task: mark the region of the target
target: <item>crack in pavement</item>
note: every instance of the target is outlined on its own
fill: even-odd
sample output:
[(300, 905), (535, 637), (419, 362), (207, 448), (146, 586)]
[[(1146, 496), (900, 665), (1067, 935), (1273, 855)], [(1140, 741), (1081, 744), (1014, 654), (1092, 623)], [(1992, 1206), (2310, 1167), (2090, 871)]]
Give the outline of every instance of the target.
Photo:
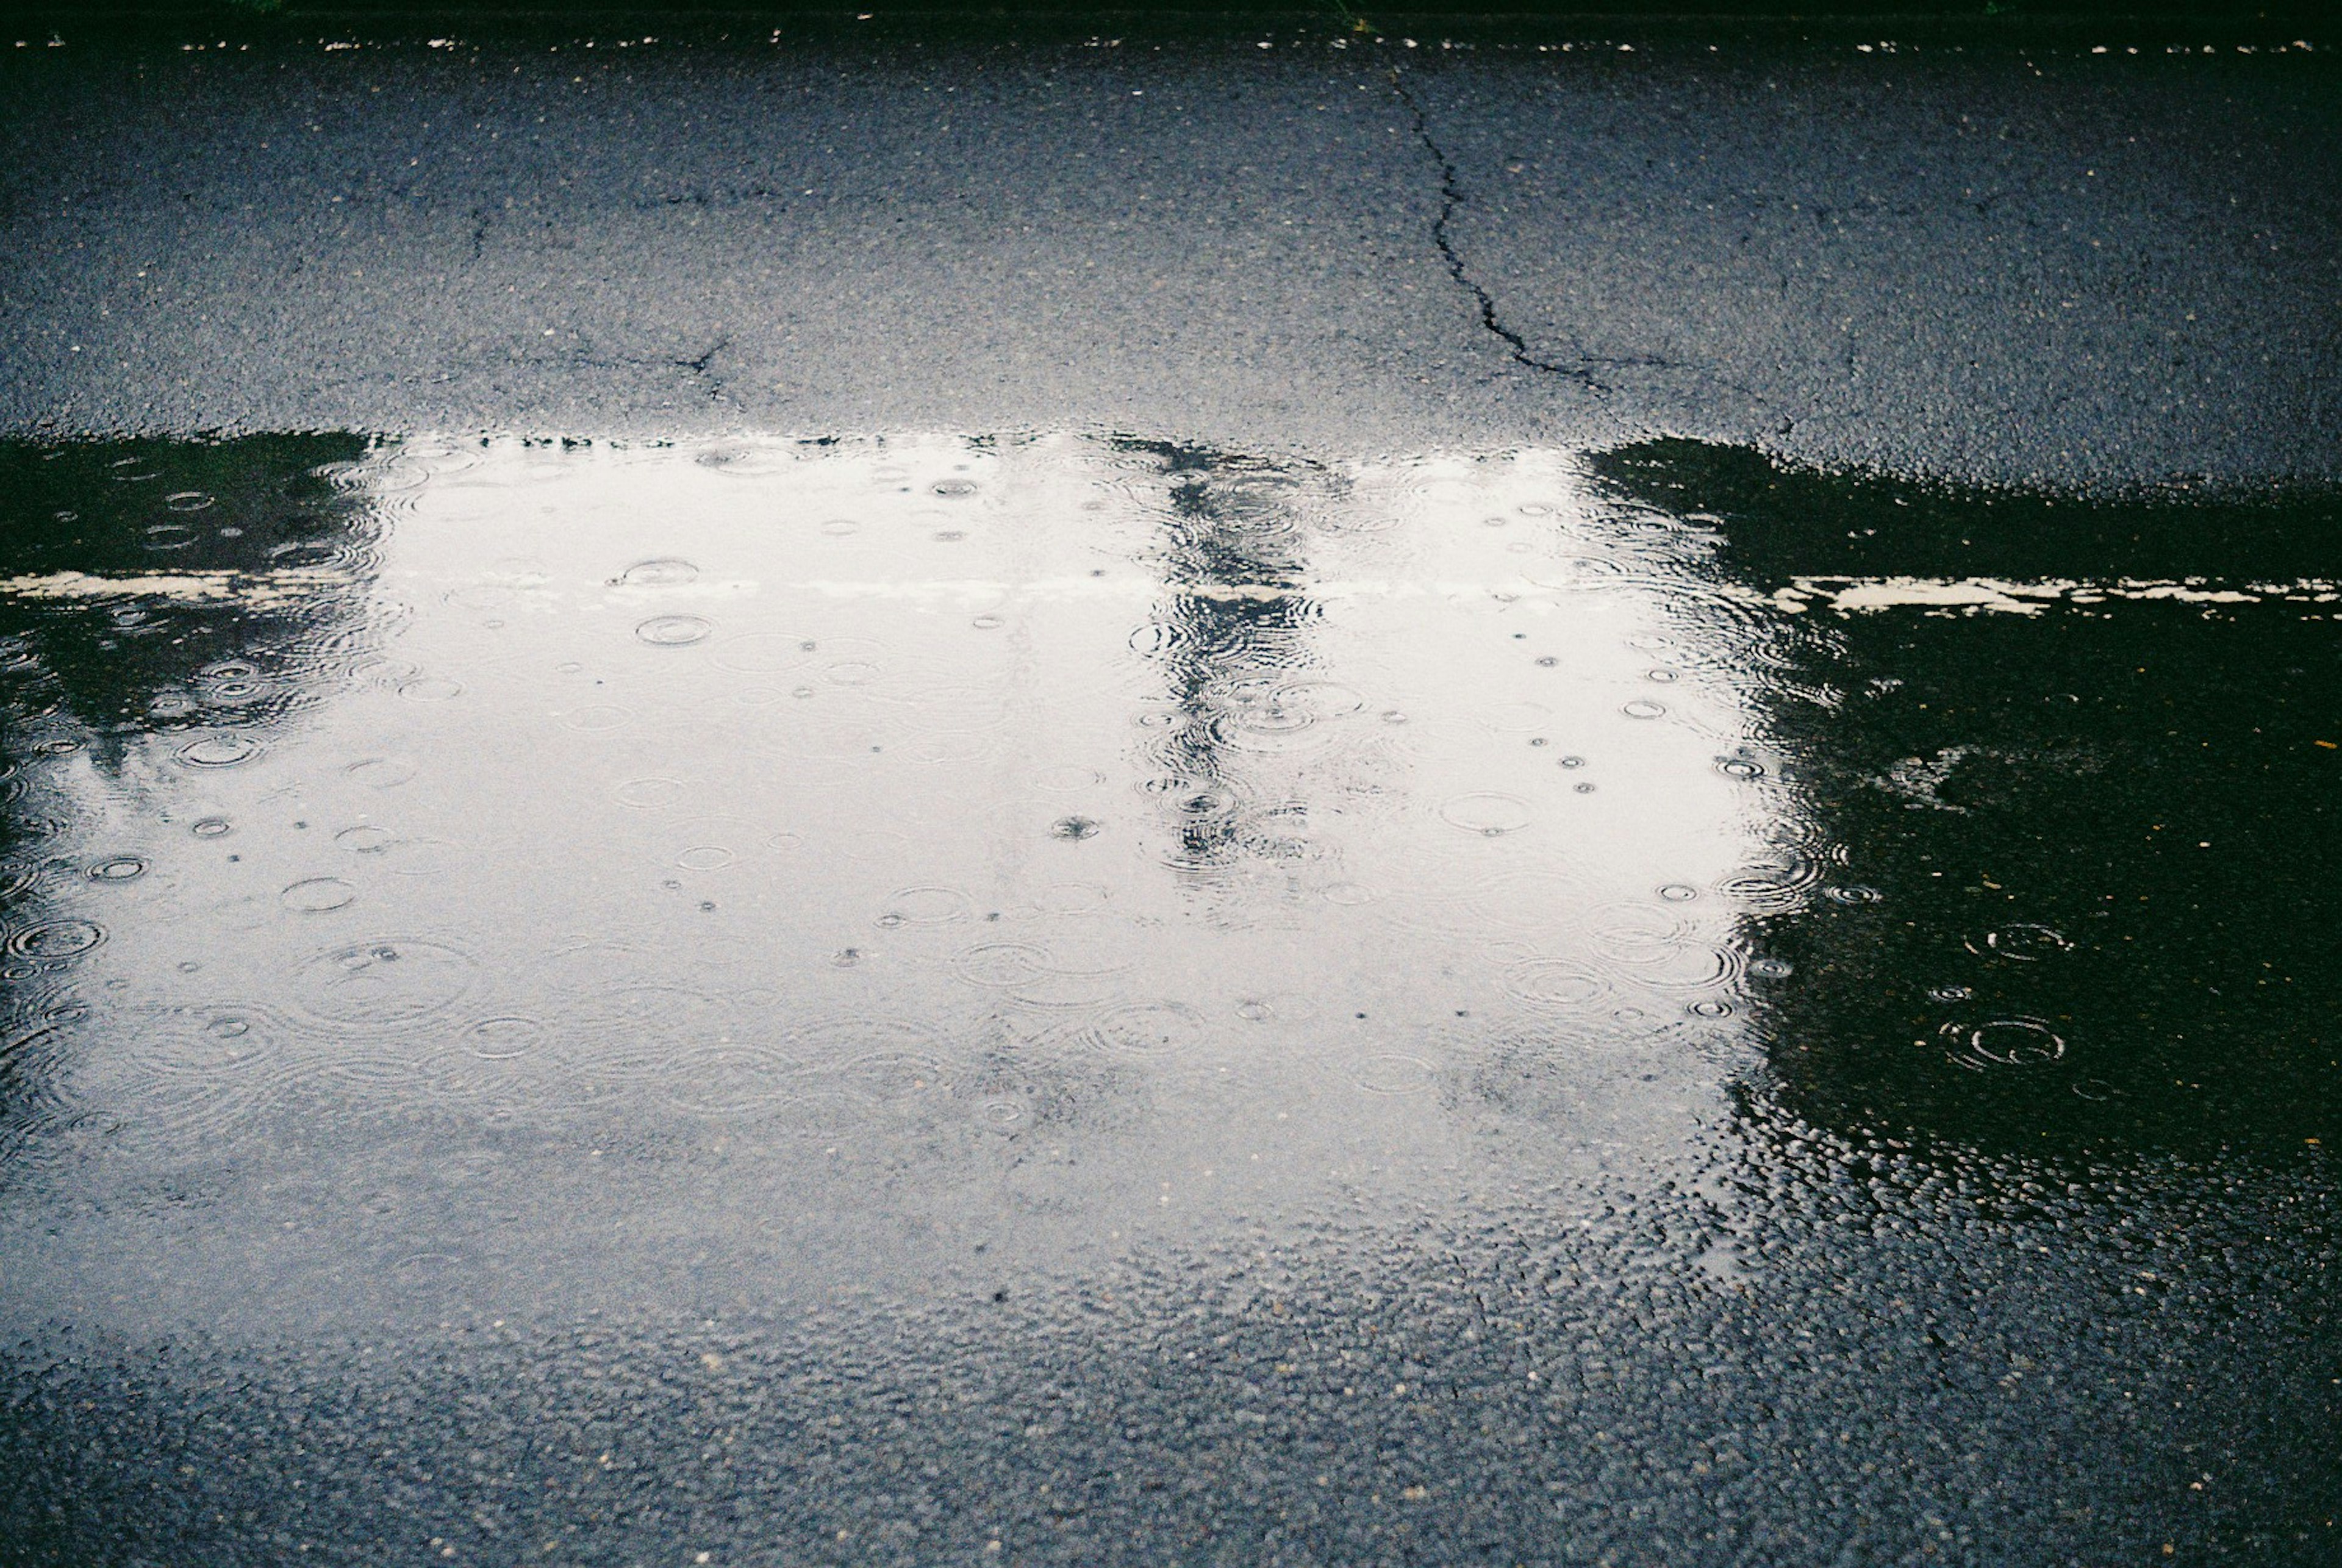
[(1501, 320), (1493, 295), (1473, 276), (1453, 242), (1453, 217), (1465, 200), (1458, 171), (1433, 135), (1426, 112), (1397, 68), (1388, 72), (1394, 91), (1410, 112), (1416, 138), (1439, 170), (1442, 205), (1432, 225), (1433, 239), (1453, 280), (1476, 299), (1482, 328), (1506, 344), (1510, 358), (1525, 367), (1570, 379), (1596, 395), (1606, 395), (1613, 388), (1594, 373), (1594, 366), (1679, 369), (1687, 368), (1660, 356), (1596, 356), (1579, 352), (1571, 362), (1551, 361), (1533, 353), (1525, 336)]
[(601, 353), (592, 349), (590, 338), (583, 341), (577, 351), (562, 356), (555, 362), (593, 370), (669, 369), (684, 372), (689, 379), (698, 382), (711, 402), (731, 402), (724, 378), (711, 368), (714, 361), (730, 346), (732, 337), (728, 334), (714, 340), (695, 357), (677, 353)]
[(711, 373), (710, 365), (715, 357), (729, 346), (730, 337), (728, 334), (718, 338), (695, 358), (676, 358), (669, 361), (676, 367), (686, 370), (705, 384), (711, 400), (722, 401), (726, 398), (722, 378)]

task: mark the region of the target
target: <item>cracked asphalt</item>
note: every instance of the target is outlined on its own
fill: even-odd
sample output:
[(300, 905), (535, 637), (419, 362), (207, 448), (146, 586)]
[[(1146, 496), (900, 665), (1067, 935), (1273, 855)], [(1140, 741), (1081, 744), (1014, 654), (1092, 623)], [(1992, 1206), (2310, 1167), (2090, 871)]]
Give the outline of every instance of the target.
[(2318, 476), (2336, 461), (2335, 94), (2325, 57), (2289, 49), (2221, 56), (1975, 45), (1885, 51), (1756, 43), (1407, 50), (1396, 43), (813, 45), (370, 42), (195, 51), (85, 45), (9, 52), (4, 300), (15, 335), (0, 416), (13, 429), (526, 429), (579, 436), (714, 431), (1086, 426), (1348, 451), (1679, 433), (1911, 470), (2078, 483), (2193, 474)]
[(0, 37), (0, 1563), (2330, 1563), (2342, 1551), (2332, 1026), (2334, 550), (2342, 472), (2342, 40), (1806, 41), (1733, 35), (1099, 39), (414, 36), (390, 26), (316, 35)]

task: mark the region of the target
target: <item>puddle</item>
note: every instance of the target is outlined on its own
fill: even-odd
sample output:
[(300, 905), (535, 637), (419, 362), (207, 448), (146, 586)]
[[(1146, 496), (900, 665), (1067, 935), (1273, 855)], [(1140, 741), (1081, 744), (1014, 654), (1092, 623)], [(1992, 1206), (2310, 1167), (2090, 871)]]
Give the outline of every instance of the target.
[[(1313, 464), (1102, 436), (923, 436), (648, 447), (328, 437), (0, 448), (5, 1024), (0, 1130), (12, 1322), (81, 1310), (119, 1325), (451, 1322), (465, 1313), (757, 1311), (862, 1293), (986, 1302), (1168, 1256), (1461, 1238), (1415, 1267), (1536, 1283), (1578, 1247), (1599, 1276), (1750, 1301), (1805, 1271), (1893, 1273), (1872, 1231), (1799, 1231), (1840, 1192), (1892, 1193), (1938, 1241), (1987, 1210), (2017, 1225), (2063, 1190), (2086, 1212), (2145, 1171), (2283, 1174), (2333, 1137), (2330, 894), (2337, 608), (2319, 587), (2331, 504), (2154, 495), (2095, 504), (1812, 474), (1693, 444)], [(1577, 1333), (1521, 1328), (1523, 1353), (1612, 1386)]]
[[(2039, 1152), (2316, 1134), (2335, 1082), (2304, 1019), (2323, 958), (2295, 921), (2333, 880), (2325, 840), (2285, 848), (2272, 824), (2317, 818), (2334, 763), (2319, 705), (2334, 669), (2327, 596), (2248, 585), (2310, 532), (2302, 514), (2162, 496), (2098, 507), (1777, 472), (1748, 454), (1690, 444), (1316, 465), (1118, 439), (935, 437), (687, 448), (304, 438), (9, 449), (7, 974), (18, 1011), (75, 1000), (66, 1036), (41, 1024), (46, 1083), (9, 1101), (19, 1203), (297, 1141), (330, 1160), (339, 1131), (469, 1112), (439, 1064), (499, 1020), (525, 1019), (539, 1069), (499, 1082), (499, 1122), (647, 1150), (701, 1138), (716, 1115), (734, 1140), (852, 1140), (957, 1183), (994, 1157), (1000, 1074), (1062, 1112), (1014, 1124), (1112, 1170), (1259, 1141), (1306, 1166), (1368, 1141), (1427, 1156), (1496, 1106), (1547, 1179), (1624, 1127), (1656, 1171), (1703, 1144), (1731, 1088), (1840, 1132)], [(269, 1096), (142, 1135), (142, 1018), (204, 1007), (270, 1009), (288, 1021)], [(1867, 564), (1933, 553), (1990, 593), (1821, 593)], [(870, 1064), (896, 1026), (922, 1041), (914, 1094), (874, 1090)], [(2089, 595), (2073, 584), (2184, 574), (2187, 594)], [(1322, 1193), (1288, 1173), (1243, 1200), (1303, 1213)], [(197, 515), (156, 574), (154, 517)], [(1522, 1089), (1522, 1074), (1569, 1087), (1566, 1115)], [(1111, 1231), (1115, 1201), (1059, 1194)]]
[[(15, 1097), (16, 1187), (63, 1194), (127, 1159), (68, 1130), (115, 1126), (144, 1162), (216, 1161), (286, 1132), (235, 1117), (151, 1143), (121, 1104), (153, 1009), (270, 1007), (293, 1021), (269, 1104), (300, 1102), (302, 1141), (330, 1151), (336, 1126), (437, 1114), (438, 1057), (497, 1018), (541, 1018), (549, 1070), (506, 1084), (499, 1116), (649, 1145), (697, 1137), (696, 1084), (732, 1059), (775, 1085), (735, 1136), (905, 1139), (904, 1104), (867, 1091), (868, 1040), (846, 1023), (807, 1044), (806, 1018), (915, 1019), (936, 1064), (916, 1098), (917, 1160), (953, 1168), (989, 1149), (986, 1074), (1013, 1072), (1041, 1094), (1112, 1058), (1130, 1111), (1023, 1129), (1114, 1163), (1143, 1123), (1149, 1163), (1273, 1116), (1277, 1148), (1318, 1160), (1359, 1134), (1428, 1150), (1479, 1112), (1487, 1064), (1534, 1063), (1663, 1155), (1739, 1085), (1840, 1131), (2031, 1149), (2286, 1134), (2323, 1115), (2333, 1082), (2303, 1021), (2322, 958), (2292, 920), (2333, 878), (2323, 841), (2284, 848), (2271, 824), (2316, 819), (2334, 760), (2318, 704), (2333, 673), (2330, 594), (2251, 586), (2311, 531), (2283, 508), (1965, 494), (1774, 470), (1743, 453), (1689, 445), (1315, 465), (1121, 439), (931, 437), (676, 449), (308, 438), (8, 449), (9, 954), (15, 998), (83, 1008), (40, 1093)], [(1871, 559), (1956, 559), (1977, 593), (1849, 591)], [(2160, 571), (2193, 585), (2172, 594), (2077, 592)], [(1386, 1092), (1396, 1062), (1426, 1094), (1399, 1113), (1350, 1091)], [(185, 515), (166, 575), (150, 565), (163, 514)], [(1535, 1138), (1566, 1149), (1593, 1132), (1565, 1120)], [(583, 941), (609, 944), (590, 966), (553, 963)], [(1307, 1182), (1251, 1195), (1306, 1206)]]
[[(1688, 1135), (1757, 1066), (1737, 1018), (1746, 934), (1729, 900), (1673, 902), (1724, 882), (1764, 844), (1774, 806), (1718, 769), (1762, 715), (1755, 689), (1668, 588), (1706, 545), (1613, 522), (1571, 460), (1424, 458), (1347, 468), (1111, 439), (728, 442), (720, 449), (269, 441), (10, 453), (15, 504), (36, 543), (6, 589), (16, 838), (9, 951), (40, 994), (87, 1004), (73, 1029), (85, 1056), (19, 1102), (13, 1187), (29, 1203), (183, 1167), (378, 1155), (390, 1126), (484, 1127), (475, 1071), (482, 1032), (527, 1049), (492, 1054), (497, 1134), (533, 1130), (654, 1160), (722, 1127), (734, 1161), (759, 1146), (846, 1211), (868, 1203), (857, 1172), (806, 1177), (809, 1145), (909, 1167), (946, 1190), (1003, 1178), (1009, 1144), (1045, 1143), (1080, 1174), (1043, 1234), (1079, 1237), (1174, 1223), (1150, 1179), (1166, 1164), (1282, 1170), (1181, 1202), (1306, 1213), (1362, 1148), (1381, 1159), (1446, 1159), (1461, 1118), (1553, 1115), (1509, 1088), (1496, 1107), (1479, 1084), (1489, 1063), (1539, 1061), (1584, 1107), (1536, 1134), (1565, 1151), (1624, 1128), (1663, 1164), (1698, 1155)], [(146, 1018), (192, 1008), (266, 1009), (284, 1021), (267, 1093), (144, 1122)], [(203, 528), (158, 578), (142, 558), (147, 504), (200, 484)], [(1694, 670), (1662, 712), (1640, 700), (1656, 648)], [(1633, 572), (1593, 590), (1562, 581), (1556, 561), (1599, 559)], [(292, 551), (318, 564), (297, 588), (267, 564)], [(142, 867), (119, 887), (56, 867)], [(129, 493), (114, 477), (126, 457), (155, 481)]]
[(1770, 951), (1797, 966), (1795, 978), (1758, 991), (1758, 1022), (1786, 1106), (1849, 1135), (1877, 1131), (2009, 1154), (2197, 1154), (2323, 1146), (2342, 1096), (2330, 1034), (2315, 1017), (2335, 954), (2327, 935), (2287, 913), (2323, 906), (2342, 869), (2342, 840), (2326, 829), (2342, 735), (2329, 733), (2342, 602), (2325, 580), (2342, 501), (2330, 487), (2257, 497), (2168, 486), (2097, 501), (1780, 469), (1734, 449), (1661, 442), (1597, 457), (1604, 488), (1633, 503), (1696, 511), (1719, 539), (1714, 571), (1812, 626), (1758, 690), (1776, 776), (1797, 803), (1779, 836), (1809, 891), (1782, 901), (1746, 883)]
[[(727, 1388), (790, 1388), (788, 1367), (873, 1356), (871, 1376), (922, 1389), (969, 1346), (1004, 1389), (1059, 1373), (1148, 1419), (1235, 1422), (1249, 1393), (1109, 1391), (1193, 1331), (1179, 1366), (1216, 1364), (1268, 1310), (1256, 1378), (1318, 1377), (1318, 1400), (1387, 1402), (1456, 1464), (1542, 1486), (1476, 1434), (1548, 1423), (1566, 1387), (1571, 1452), (1632, 1429), (1647, 1454), (1780, 1405), (1797, 1433), (1871, 1421), (1871, 1403), (1938, 1398), (1949, 1348), (2020, 1335), (2075, 1388), (2111, 1388), (2151, 1351), (2102, 1312), (2110, 1258), (2124, 1303), (2254, 1253), (2266, 1295), (2327, 1207), (2313, 1163), (2335, 1134), (2323, 898), (2335, 881), (2332, 606), (2315, 590), (2329, 501), (2073, 500), (1921, 490), (1692, 444), (1309, 464), (1098, 436), (912, 437), (671, 448), (318, 437), (1, 448), (5, 844), (0, 844), (0, 1169), (12, 1325), (275, 1343), (385, 1409), (471, 1400), (484, 1377), (597, 1410), (593, 1323), (633, 1323), (630, 1355), (680, 1356)], [(441, 1393), (376, 1384), (370, 1335), (457, 1337)], [(1862, 1346), (1862, 1389), (1841, 1393), (1800, 1360), (1818, 1322)], [(2014, 1404), (1981, 1438), (2002, 1471), (2036, 1466), (2040, 1423)], [(986, 1441), (926, 1413), (915, 1443), (986, 1471)], [(2000, 1289), (1947, 1295), (1946, 1268), (2038, 1292), (2005, 1323)], [(543, 1352), (495, 1338), (509, 1318), (586, 1338)], [(1423, 1404), (1427, 1354), (1479, 1392)], [(869, 1429), (840, 1451), (881, 1467), (902, 1437)], [(1728, 1475), (1727, 1439), (1701, 1437), (1683, 1463)], [(2187, 1391), (2261, 1361), (2196, 1357)], [(2127, 1475), (2120, 1442), (2057, 1459)], [(1044, 1449), (1115, 1473), (1070, 1427)], [(363, 1443), (436, 1444), (385, 1415)], [(81, 1447), (33, 1422), (37, 1466)]]

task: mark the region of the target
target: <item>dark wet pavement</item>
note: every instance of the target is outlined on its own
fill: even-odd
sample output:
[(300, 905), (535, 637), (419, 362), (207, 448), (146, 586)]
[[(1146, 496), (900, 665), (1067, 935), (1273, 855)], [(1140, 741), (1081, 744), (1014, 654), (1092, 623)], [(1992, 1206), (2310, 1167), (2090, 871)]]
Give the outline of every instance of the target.
[(0, 195), (13, 340), (0, 420), (68, 430), (500, 430), (545, 436), (1097, 428), (1313, 454), (1606, 444), (1660, 430), (1913, 470), (2067, 484), (2195, 474), (2330, 477), (2336, 455), (2337, 108), (2332, 56), (2249, 28), (2210, 40), (2138, 24), (2088, 43), (1807, 44), (1693, 36), (1451, 47), (1293, 35), (1213, 43), (766, 43), (756, 37), (438, 38), (355, 32), (181, 52), (178, 42), (1, 50)]
[[(1822, 49), (1642, 62), (1286, 43), (1134, 53), (1002, 45), (870, 60), (699, 44), (587, 73), (495, 47), (101, 53), (8, 60), (11, 212), (8, 298), (38, 324), (12, 351), (0, 470), (5, 1033), (0, 1039), (0, 1556), (21, 1562), (2327, 1563), (2337, 1551), (2342, 1344), (2332, 1316), (2337, 674), (2330, 217), (2318, 155), (2219, 160), (2331, 120), (2322, 55), (1957, 57)], [(1896, 160), (1895, 201), (1765, 221), (1781, 193), (1855, 186)], [(2156, 181), (2090, 208), (2061, 168)], [(1948, 195), (1991, 164), (2018, 217)], [(2103, 155), (2109, 126), (2187, 155)]]

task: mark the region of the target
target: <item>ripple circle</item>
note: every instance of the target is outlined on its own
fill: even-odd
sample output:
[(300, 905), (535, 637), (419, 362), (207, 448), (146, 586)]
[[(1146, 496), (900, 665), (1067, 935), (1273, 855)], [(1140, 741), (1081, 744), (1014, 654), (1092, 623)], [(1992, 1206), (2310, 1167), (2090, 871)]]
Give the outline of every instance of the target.
[(295, 974), (295, 989), (309, 1014), (329, 1023), (361, 1028), (401, 1025), (448, 1010), (468, 992), (476, 979), (477, 965), (468, 954), (437, 943), (403, 938), (384, 938), (330, 949), (305, 961)]

